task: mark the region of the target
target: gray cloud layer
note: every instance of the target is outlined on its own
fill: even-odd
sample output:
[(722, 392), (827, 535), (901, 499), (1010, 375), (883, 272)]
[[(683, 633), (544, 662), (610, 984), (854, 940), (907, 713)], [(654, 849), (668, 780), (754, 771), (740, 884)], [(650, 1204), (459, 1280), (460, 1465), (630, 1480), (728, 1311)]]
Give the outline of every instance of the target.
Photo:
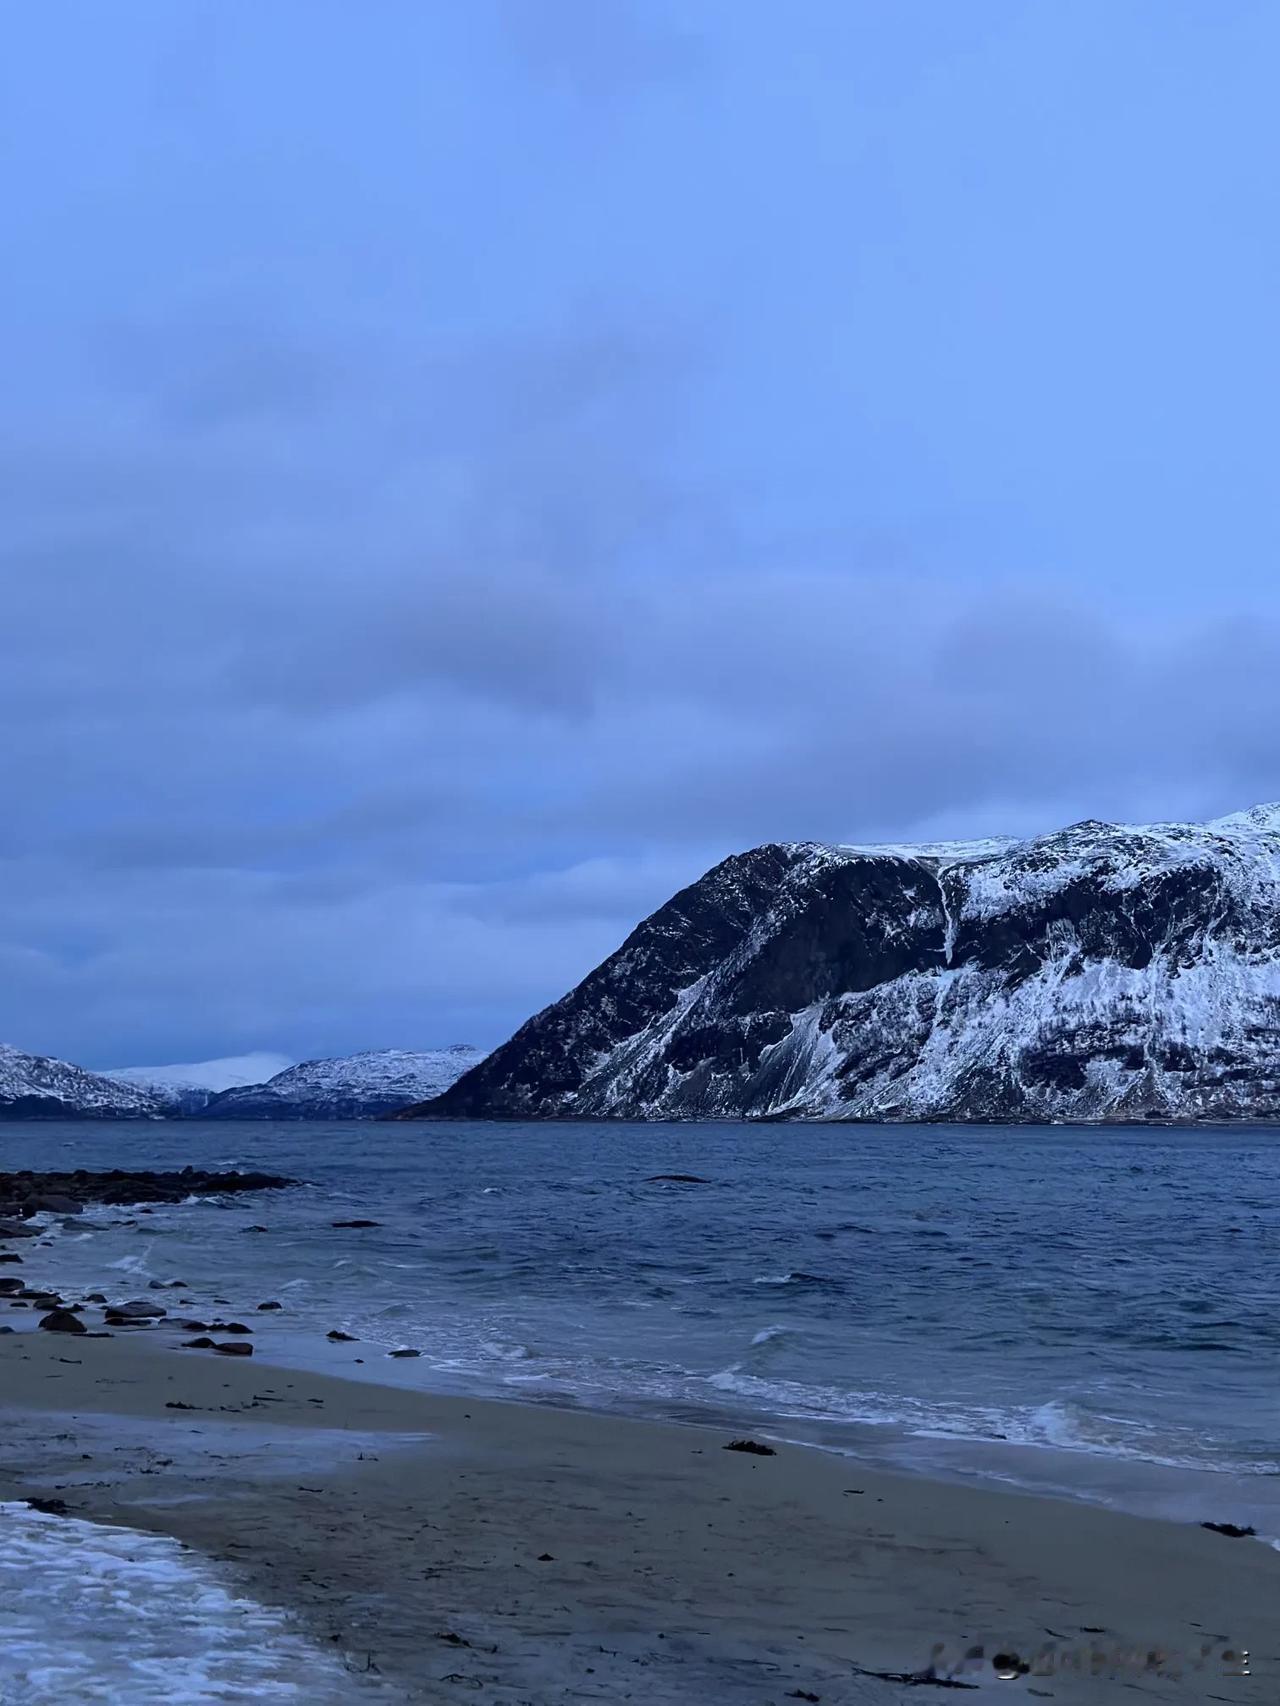
[[(814, 416), (796, 410), (793, 373), (757, 397), (767, 479), (733, 403), (739, 333), (703, 274), (681, 295), (616, 263), (610, 287), (586, 285), (590, 262), (569, 255), (539, 309), (537, 227), (491, 252), (507, 281), (468, 316), (468, 265), (419, 237), (376, 313), (326, 243), (324, 211), (359, 264), (375, 207), (327, 199), (294, 162), (309, 197), (278, 245), (254, 213), (222, 221), (221, 250), (247, 243), (260, 277), (162, 265), (154, 293), (139, 255), (59, 293), (20, 360), (0, 420), (0, 583), (0, 1037), (99, 1064), (270, 1047), (298, 1053), (499, 1037), (578, 978), (671, 890), (732, 849), (769, 837), (855, 839), (1048, 828), (1077, 816), (1209, 814), (1280, 792), (1280, 622), (1272, 592), (1110, 559), (1093, 575), (980, 510), (951, 516), (926, 476), (886, 496), (880, 433), (820, 370), (810, 376)], [(707, 43), (623, 9), (602, 33), (595, 7), (512, 4), (485, 10), (496, 78), (523, 88), (521, 122), (536, 126), (558, 100), (577, 147), (610, 147), (646, 102), (711, 102), (723, 70)], [(243, 63), (228, 49), (182, 117), (216, 127)], [(254, 170), (228, 146), (209, 170), (213, 201)], [(315, 290), (299, 289), (303, 226), (315, 233)], [(151, 224), (151, 263), (164, 255), (162, 226)]]

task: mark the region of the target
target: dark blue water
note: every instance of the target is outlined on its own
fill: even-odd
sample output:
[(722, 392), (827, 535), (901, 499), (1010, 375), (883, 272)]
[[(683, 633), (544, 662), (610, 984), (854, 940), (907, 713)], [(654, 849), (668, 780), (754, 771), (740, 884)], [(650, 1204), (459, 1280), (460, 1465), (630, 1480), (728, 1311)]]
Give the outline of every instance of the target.
[[(322, 1331), (337, 1325), (359, 1335), (362, 1373), (441, 1387), (755, 1426), (941, 1472), (987, 1474), (1104, 1497), (1166, 1496), (1173, 1476), (1241, 1502), (1280, 1500), (1280, 1135), (1272, 1131), (708, 1125), (237, 1125), (174, 1123), (0, 1127), (3, 1166), (255, 1164), (305, 1177), (311, 1189), (165, 1210), (107, 1231), (64, 1231), (40, 1256), (52, 1274), (135, 1296), (150, 1277), (188, 1279), (193, 1297), (226, 1296), (241, 1311), (270, 1296), (287, 1304), (282, 1316), (258, 1320), (260, 1348), (333, 1365)], [(383, 1223), (368, 1231), (335, 1231), (330, 1221), (361, 1215)], [(705, 1184), (650, 1183), (668, 1172), (699, 1174)], [(386, 1361), (387, 1349), (418, 1347), (421, 1361)]]

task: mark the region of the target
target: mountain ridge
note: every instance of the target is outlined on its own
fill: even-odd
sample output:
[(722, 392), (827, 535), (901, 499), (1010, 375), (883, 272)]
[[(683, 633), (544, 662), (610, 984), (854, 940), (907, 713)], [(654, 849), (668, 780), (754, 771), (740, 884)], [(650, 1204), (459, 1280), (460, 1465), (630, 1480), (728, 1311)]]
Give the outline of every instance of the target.
[(877, 846), (774, 842), (730, 856), (643, 921), (614, 954), (445, 1092), (397, 1117), (696, 1119), (701, 1118), (1008, 1121), (1280, 1118), (1280, 805), (1268, 804), (1202, 824), (1121, 825), (1088, 820), (1041, 837)]
[(157, 1097), (141, 1088), (49, 1056), (34, 1054), (0, 1043), (0, 1119), (53, 1118), (162, 1118), (165, 1108)]
[(390, 1112), (419, 1097), (445, 1088), (465, 1070), (483, 1058), (482, 1052), (465, 1043), (432, 1050), (367, 1050), (349, 1056), (320, 1058), (297, 1063), (260, 1084), (233, 1087), (212, 1098), (201, 1111), (201, 1117), (212, 1119), (290, 1119), (371, 1118)]
[(468, 1044), (430, 1050), (370, 1050), (348, 1056), (320, 1058), (286, 1067), (263, 1082), (240, 1083), (217, 1092), (181, 1075), (204, 1071), (206, 1076), (237, 1072), (250, 1060), (273, 1060), (269, 1055), (247, 1056), (166, 1069), (116, 1069), (109, 1073), (95, 1072), (61, 1060), (0, 1045), (0, 1120), (39, 1118), (80, 1119), (171, 1119), (194, 1118), (359, 1119), (377, 1116), (444, 1088), (484, 1055)]

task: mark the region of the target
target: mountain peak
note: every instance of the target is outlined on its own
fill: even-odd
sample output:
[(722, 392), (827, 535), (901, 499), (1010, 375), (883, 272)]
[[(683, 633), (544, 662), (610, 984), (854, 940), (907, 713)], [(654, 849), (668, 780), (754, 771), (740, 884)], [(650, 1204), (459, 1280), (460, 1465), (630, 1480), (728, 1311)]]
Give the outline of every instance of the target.
[(806, 842), (765, 844), (722, 863), (642, 922), (615, 954), (444, 1093), (411, 1113), (466, 1117), (530, 1117), (1067, 1120), (1270, 1117), (1280, 1113), (1280, 806), (1262, 806), (1207, 824), (1121, 825), (1091, 819), (1036, 838), (827, 847)]

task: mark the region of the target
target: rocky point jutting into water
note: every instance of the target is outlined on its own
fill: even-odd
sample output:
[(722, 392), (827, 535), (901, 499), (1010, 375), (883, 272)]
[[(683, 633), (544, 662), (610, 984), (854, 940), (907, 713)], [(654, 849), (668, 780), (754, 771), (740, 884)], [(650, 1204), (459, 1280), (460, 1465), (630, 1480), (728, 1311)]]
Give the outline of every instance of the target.
[(1126, 826), (1090, 821), (1033, 840), (861, 847), (771, 843), (727, 859), (644, 921), (614, 955), (454, 1085), (404, 1117), (757, 1118), (996, 1121), (1268, 1118), (1280, 1114), (1280, 804), (1199, 825)]

